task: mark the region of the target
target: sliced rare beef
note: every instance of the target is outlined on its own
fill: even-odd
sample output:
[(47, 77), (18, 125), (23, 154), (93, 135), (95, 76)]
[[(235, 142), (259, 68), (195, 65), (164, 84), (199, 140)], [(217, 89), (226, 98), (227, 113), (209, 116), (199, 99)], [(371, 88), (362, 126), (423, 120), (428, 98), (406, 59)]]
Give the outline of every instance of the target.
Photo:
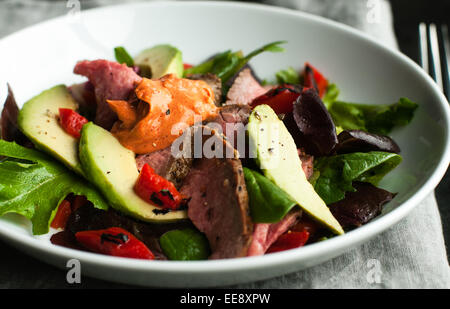
[(392, 200), (396, 195), (380, 188), (378, 188), (369, 183), (358, 182), (354, 182), (353, 185), (357, 192), (347, 192), (344, 199), (333, 204), (329, 205), (330, 210), (335, 218), (336, 218), (343, 228), (347, 228), (358, 227), (368, 222), (380, 214), (384, 204)]
[(303, 91), (294, 104), (293, 112), (285, 115), (283, 121), (294, 139), (298, 147), (304, 148), (306, 152), (315, 156), (325, 156), (330, 154), (334, 149), (338, 142), (335, 125), (330, 115), (315, 89), (311, 88)]
[(251, 68), (247, 67), (239, 72), (238, 76), (234, 80), (227, 94), (227, 99), (224, 105), (247, 105), (251, 103), (254, 99), (267, 92), (267, 89), (261, 86), (259, 82), (252, 72)]
[(183, 157), (177, 158), (172, 155), (171, 150), (171, 146), (166, 148), (149, 154), (139, 155), (136, 158), (136, 162), (139, 172), (145, 164), (149, 164), (155, 171), (159, 175), (165, 178), (173, 183), (179, 189), (184, 179), (189, 172), (192, 165), (192, 158), (187, 158)]
[(119, 227), (124, 229), (131, 233), (146, 245), (150, 249), (157, 259), (163, 260), (167, 259), (164, 254), (159, 244), (159, 238), (167, 231), (178, 229), (195, 228), (189, 220), (183, 220), (171, 223), (155, 223), (141, 222), (121, 214), (112, 209), (107, 211), (96, 209), (90, 204), (86, 204), (71, 213), (67, 222), (65, 231), (54, 235), (50, 241), (55, 244), (73, 248), (80, 248), (75, 238), (75, 234), (80, 231), (106, 229), (112, 227)]
[(142, 79), (133, 69), (128, 67), (124, 64), (105, 60), (96, 60), (92, 61), (81, 61), (77, 63), (74, 69), (74, 73), (88, 77), (90, 83), (94, 86), (97, 104), (95, 119), (96, 124), (108, 130), (110, 130), (117, 118), (116, 114), (111, 109), (106, 101), (107, 100), (125, 100), (127, 99), (137, 83)]
[(188, 79), (197, 80), (202, 80), (206, 82), (211, 88), (213, 90), (214, 96), (214, 102), (216, 106), (220, 106), (221, 105), (222, 93), (222, 83), (221, 79), (214, 74), (210, 73), (205, 73), (207, 74), (194, 74), (187, 77)]
[[(241, 161), (239, 160), (236, 152), (226, 140), (209, 128), (204, 126), (198, 126), (192, 136), (199, 130), (203, 130), (201, 145), (203, 149), (208, 149), (212, 151), (220, 150), (222, 154), (229, 153), (235, 154), (231, 157), (211, 156), (205, 152), (201, 158), (195, 159), (191, 170), (185, 179), (180, 191), (188, 200), (188, 216), (199, 230), (205, 234), (209, 241), (212, 253), (209, 259), (233, 258), (246, 256), (251, 240), (253, 225), (250, 215), (247, 193)], [(194, 136), (194, 144), (196, 143)]]
[(14, 142), (25, 147), (32, 148), (34, 147), (32, 142), (19, 130), (17, 120), (19, 109), (16, 102), (14, 95), (11, 88), (8, 83), (8, 94), (5, 102), (3, 108), (1, 115), (1, 138), (6, 141)]
[(246, 63), (243, 67), (230, 78), (227, 80), (224, 86), (227, 88), (231, 88), (235, 81), (242, 71), (249, 69), (251, 73), (254, 79), (260, 84), (261, 84), (261, 80), (256, 74), (252, 67), (249, 63)]
[(297, 207), (290, 211), (280, 222), (276, 223), (258, 223), (254, 225), (254, 230), (252, 239), (251, 244), (247, 252), (247, 256), (253, 256), (264, 255), (267, 250), (278, 238), (280, 236), (289, 230), (289, 228), (295, 225), (302, 214), (302, 210)]
[(219, 123), (222, 127), (223, 134), (227, 136), (226, 133), (226, 124), (232, 124), (241, 123), (245, 126), (248, 122), (248, 120), (252, 111), (248, 105), (241, 105), (238, 104), (234, 105), (229, 105), (221, 107), (219, 110), (218, 116), (211, 122)]
[(345, 130), (338, 135), (338, 143), (335, 149), (336, 153), (341, 154), (357, 152), (363, 152), (378, 151), (396, 153), (400, 153), (400, 149), (394, 140), (387, 136), (379, 135), (371, 133), (366, 132), (361, 130)]

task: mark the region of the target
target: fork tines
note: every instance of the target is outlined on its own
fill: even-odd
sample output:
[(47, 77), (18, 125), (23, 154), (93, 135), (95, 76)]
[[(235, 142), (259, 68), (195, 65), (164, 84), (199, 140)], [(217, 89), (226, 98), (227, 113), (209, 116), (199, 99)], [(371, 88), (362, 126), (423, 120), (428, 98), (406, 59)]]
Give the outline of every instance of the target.
[(439, 86), (444, 92), (448, 100), (450, 96), (450, 80), (448, 63), (450, 58), (450, 44), (448, 26), (444, 24), (438, 26), (433, 23), (428, 24), (426, 23), (419, 24), (420, 63), (423, 69), (428, 72), (430, 76), (434, 79)]

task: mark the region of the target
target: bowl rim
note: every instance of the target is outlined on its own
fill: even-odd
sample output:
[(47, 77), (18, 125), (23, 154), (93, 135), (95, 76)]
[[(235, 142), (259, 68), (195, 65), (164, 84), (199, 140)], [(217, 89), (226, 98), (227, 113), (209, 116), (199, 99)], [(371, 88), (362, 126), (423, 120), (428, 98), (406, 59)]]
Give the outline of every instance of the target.
[[(300, 248), (262, 256), (202, 261), (150, 261), (108, 256), (53, 245), (49, 242), (45, 242), (35, 237), (20, 233), (12, 233), (8, 227), (0, 223), (0, 236), (7, 241), (61, 258), (70, 259), (77, 259), (85, 263), (131, 270), (141, 270), (153, 272), (202, 274), (213, 272), (222, 272), (261, 269), (260, 268), (292, 263), (298, 260), (306, 260), (332, 252), (351, 248), (353, 244), (358, 244), (371, 238), (386, 230), (403, 218), (429, 194), (434, 190), (446, 172), (450, 159), (450, 110), (448, 101), (433, 80), (412, 60), (397, 50), (391, 49), (360, 31), (349, 26), (325, 18), (300, 11), (261, 4), (235, 2), (205, 1), (189, 1), (185, 2), (167, 1), (154, 1), (152, 2), (143, 2), (119, 4), (85, 10), (80, 13), (86, 15), (96, 14), (100, 11), (123, 9), (130, 7), (179, 6), (200, 6), (212, 8), (218, 8), (222, 7), (262, 11), (271, 14), (283, 14), (287, 16), (304, 19), (330, 27), (335, 28), (368, 44), (394, 57), (398, 61), (402, 62), (422, 77), (427, 84), (439, 98), (443, 114), (445, 130), (445, 143), (443, 153), (435, 169), (427, 181), (409, 198), (387, 214), (374, 221), (338, 237), (332, 238), (326, 241), (313, 244)], [(60, 16), (31, 26), (11, 34), (0, 39), (0, 48), (11, 38), (36, 28), (52, 23), (64, 23), (65, 16)]]

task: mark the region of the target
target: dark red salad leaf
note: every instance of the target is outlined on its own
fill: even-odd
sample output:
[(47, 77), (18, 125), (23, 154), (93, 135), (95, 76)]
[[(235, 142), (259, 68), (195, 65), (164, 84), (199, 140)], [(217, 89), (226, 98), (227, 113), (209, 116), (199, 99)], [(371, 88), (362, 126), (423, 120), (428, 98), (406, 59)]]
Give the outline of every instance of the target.
[(341, 154), (356, 152), (362, 152), (379, 151), (395, 153), (400, 153), (400, 149), (394, 140), (387, 136), (379, 135), (371, 133), (366, 132), (361, 130), (345, 130), (338, 135), (338, 144), (335, 149), (336, 153)]
[(335, 218), (336, 218), (343, 228), (347, 228), (358, 227), (365, 224), (380, 214), (384, 205), (393, 199), (397, 195), (376, 187), (369, 183), (357, 182), (353, 182), (353, 186), (356, 190), (356, 192), (347, 192), (344, 199), (338, 202), (329, 205), (330, 210)]
[(90, 121), (94, 121), (96, 113), (97, 105), (95, 93), (95, 88), (91, 82), (88, 81), (83, 83), (71, 85), (68, 89), (72, 96), (78, 104), (78, 113), (85, 117)]
[(301, 232), (306, 231), (310, 234), (310, 238), (315, 235), (317, 231), (321, 228), (320, 224), (310, 218), (306, 214), (302, 216), (302, 217), (295, 225), (290, 228), (290, 231), (295, 232)]
[(286, 114), (283, 120), (286, 126), (290, 132), (299, 148), (304, 148), (305, 152), (318, 157), (328, 155), (331, 153), (338, 142), (335, 126), (331, 117), (325, 106), (314, 88), (310, 88), (303, 91), (302, 93), (294, 104), (292, 113)]
[(68, 220), (72, 212), (75, 211), (80, 207), (89, 203), (90, 203), (85, 196), (69, 194), (60, 204), (50, 226), (55, 229), (59, 229), (60, 228), (65, 229)]
[(17, 120), (19, 110), (11, 88), (8, 83), (8, 95), (5, 102), (1, 115), (1, 135), (2, 139), (11, 142), (15, 142), (20, 145), (25, 147), (32, 148), (34, 147), (31, 141), (20, 131), (18, 127)]
[(64, 230), (59, 232), (52, 235), (50, 239), (51, 243), (55, 245), (62, 246), (68, 248), (84, 251), (88, 251), (78, 243), (76, 239), (74, 234), (67, 230)]

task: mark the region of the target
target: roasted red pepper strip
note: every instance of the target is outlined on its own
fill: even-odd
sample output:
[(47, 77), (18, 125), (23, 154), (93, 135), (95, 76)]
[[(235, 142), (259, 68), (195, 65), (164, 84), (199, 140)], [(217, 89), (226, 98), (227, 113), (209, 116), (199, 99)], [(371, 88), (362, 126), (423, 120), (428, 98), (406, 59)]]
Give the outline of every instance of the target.
[(173, 183), (155, 173), (153, 169), (148, 164), (144, 164), (134, 188), (135, 191), (141, 198), (150, 203), (165, 209), (176, 210), (180, 208), (184, 202), (184, 200), (182, 196), (175, 187)]
[(186, 63), (184, 63), (183, 66), (184, 66), (184, 70), (188, 69), (192, 67), (193, 67), (193, 65)]
[(87, 119), (71, 109), (60, 108), (59, 111), (59, 116), (60, 124), (66, 133), (67, 133), (78, 139), (79, 137), (80, 139), (80, 133), (83, 126), (83, 125), (87, 123), (88, 121)]
[(279, 237), (275, 243), (270, 246), (266, 253), (270, 253), (288, 250), (291, 249), (303, 246), (307, 241), (309, 237), (309, 232), (305, 230), (301, 232), (289, 232), (284, 234)]
[(68, 219), (72, 212), (76, 210), (80, 207), (84, 205), (89, 202), (85, 196), (69, 194), (60, 204), (50, 226), (56, 229), (60, 228), (64, 229), (66, 225)]
[(57, 229), (61, 228), (64, 229), (66, 225), (68, 219), (72, 211), (71, 207), (71, 203), (67, 200), (66, 199), (61, 202), (55, 215), (50, 226), (53, 228)]
[(304, 79), (304, 87), (307, 89), (314, 87), (318, 92), (320, 97), (322, 98), (326, 92), (328, 87), (328, 81), (323, 75), (323, 74), (307, 62), (306, 64), (305, 62)]
[(289, 113), (293, 111), (293, 105), (302, 92), (296, 86), (285, 84), (270, 90), (266, 93), (254, 99), (250, 105), (253, 108), (259, 105), (264, 104), (268, 105), (278, 114), (285, 114)]
[(112, 227), (107, 229), (101, 230), (82, 231), (76, 233), (75, 236), (78, 242), (87, 249), (94, 252), (114, 256), (142, 259), (154, 259), (153, 253), (149, 250), (145, 244), (140, 241), (133, 235), (124, 229), (117, 227)]

